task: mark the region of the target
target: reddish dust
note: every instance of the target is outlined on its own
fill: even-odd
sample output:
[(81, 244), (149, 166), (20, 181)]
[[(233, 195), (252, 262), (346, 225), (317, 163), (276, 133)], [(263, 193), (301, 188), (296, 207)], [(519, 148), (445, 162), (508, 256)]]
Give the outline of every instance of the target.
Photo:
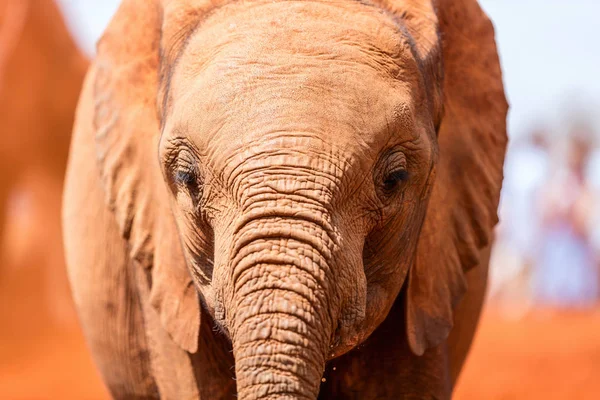
[[(519, 320), (507, 320), (491, 309), (484, 315), (473, 349), (456, 391), (455, 399), (499, 399), (597, 399), (600, 393), (600, 311), (580, 313), (574, 312), (535, 312)], [(63, 314), (60, 329), (55, 318), (39, 314), (41, 298), (24, 279), (20, 288), (14, 285), (9, 290), (2, 284), (2, 303), (10, 299), (6, 296), (12, 293), (11, 308), (2, 307), (0, 340), (0, 398), (11, 400), (40, 399), (108, 399), (107, 394), (95, 370), (72, 313), (68, 318)]]

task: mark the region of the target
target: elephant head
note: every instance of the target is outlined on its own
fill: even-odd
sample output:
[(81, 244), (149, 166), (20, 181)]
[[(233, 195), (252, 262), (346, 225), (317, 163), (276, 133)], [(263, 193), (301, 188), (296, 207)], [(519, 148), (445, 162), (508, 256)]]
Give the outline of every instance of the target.
[(93, 119), (100, 172), (107, 197), (134, 260), (149, 271), (152, 303), (173, 340), (189, 352), (197, 352), (201, 302), (232, 342), (239, 398), (316, 398), (325, 362), (359, 345), (379, 326), (405, 285), (406, 332), (397, 333), (417, 355), (442, 342), (452, 327), (452, 309), (465, 290), (464, 272), (478, 263), (480, 251), (489, 242), (496, 217), (506, 139), (506, 105), (492, 26), (474, 0), (281, 1), (125, 0), (98, 45), (98, 56), (88, 76), (83, 98), (96, 103)]

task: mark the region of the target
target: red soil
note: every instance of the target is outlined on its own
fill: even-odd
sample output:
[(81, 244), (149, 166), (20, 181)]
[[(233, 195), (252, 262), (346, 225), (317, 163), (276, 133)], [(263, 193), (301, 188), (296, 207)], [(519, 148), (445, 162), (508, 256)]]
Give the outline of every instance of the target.
[[(0, 275), (0, 399), (11, 400), (39, 400), (70, 399), (98, 400), (109, 398), (92, 363), (90, 354), (86, 348), (72, 308), (49, 311), (47, 304), (52, 303), (45, 294), (55, 292), (52, 288), (45, 288), (39, 284), (39, 277), (24, 271), (3, 271)], [(65, 271), (54, 271), (63, 274)]]
[(495, 400), (522, 399), (542, 399), (546, 400), (561, 399), (600, 399), (600, 309), (588, 312), (563, 311), (559, 312), (547, 312), (537, 311), (520, 320), (508, 320), (501, 317), (497, 312), (488, 309), (482, 320), (471, 352), (459, 381), (454, 398), (458, 400), (477, 399)]
[[(476, 399), (497, 400), (520, 399), (600, 399), (600, 311), (581, 313), (572, 312), (535, 313), (517, 321), (506, 320), (494, 311), (488, 311), (482, 321), (475, 343), (460, 380), (454, 398), (459, 400)], [(18, 307), (13, 310), (12, 317), (5, 314), (6, 308), (0, 317), (3, 322), (0, 339), (0, 398), (9, 400), (44, 399), (80, 399), (99, 400), (108, 398), (92, 363), (79, 331), (71, 320), (65, 325), (69, 328), (59, 328), (49, 322), (48, 316), (30, 315), (36, 320), (26, 322), (23, 316), (17, 317), (19, 311)], [(31, 304), (21, 311), (32, 311), (35, 304)], [(6, 329), (5, 322), (10, 322), (10, 329)], [(25, 293), (24, 287), (19, 293)]]

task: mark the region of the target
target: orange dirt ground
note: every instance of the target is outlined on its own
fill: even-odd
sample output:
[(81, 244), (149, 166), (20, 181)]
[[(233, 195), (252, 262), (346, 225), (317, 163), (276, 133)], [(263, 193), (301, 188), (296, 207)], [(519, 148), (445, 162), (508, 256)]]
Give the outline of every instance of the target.
[(500, 400), (518, 399), (571, 400), (600, 399), (600, 309), (588, 312), (562, 311), (537, 311), (520, 320), (509, 320), (500, 317), (499, 313), (488, 309), (482, 320), (470, 355), (457, 387), (454, 398), (458, 400), (477, 399)]
[[(493, 310), (488, 310), (483, 318), (474, 347), (456, 391), (455, 399), (499, 399), (600, 399), (600, 310), (586, 313), (570, 312), (534, 313), (520, 320), (506, 320)], [(45, 317), (27, 321), (13, 312), (6, 314), (8, 308), (2, 307), (0, 318), (3, 326), (0, 331), (0, 399), (13, 400), (78, 399), (97, 400), (109, 398), (93, 366), (78, 329), (71, 321), (62, 328), (43, 326), (49, 319)], [(32, 301), (25, 301), (11, 310), (32, 312), (36, 306)], [(24, 287), (19, 289), (13, 286), (12, 294), (27, 292)], [(6, 300), (5, 291), (0, 300)]]

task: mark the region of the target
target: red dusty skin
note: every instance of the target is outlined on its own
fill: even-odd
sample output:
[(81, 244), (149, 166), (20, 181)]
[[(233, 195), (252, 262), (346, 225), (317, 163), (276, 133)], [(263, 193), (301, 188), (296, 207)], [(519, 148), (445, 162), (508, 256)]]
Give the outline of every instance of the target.
[(238, 231), (234, 245), (232, 268), (234, 287), (233, 311), (230, 322), (236, 367), (238, 398), (243, 399), (316, 399), (332, 332), (334, 327), (327, 280), (333, 243), (324, 227), (314, 219), (275, 217), (271, 214), (267, 217), (253, 217)]

